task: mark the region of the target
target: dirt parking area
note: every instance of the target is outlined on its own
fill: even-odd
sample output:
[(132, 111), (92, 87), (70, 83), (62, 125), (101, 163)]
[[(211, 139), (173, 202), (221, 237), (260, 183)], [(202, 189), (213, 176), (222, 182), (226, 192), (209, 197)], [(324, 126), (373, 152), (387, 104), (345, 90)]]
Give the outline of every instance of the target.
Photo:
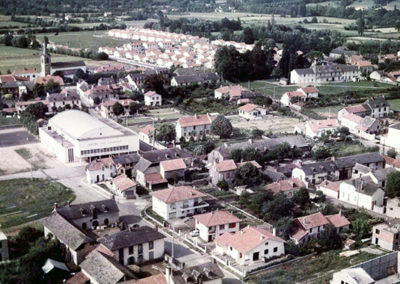
[(0, 147), (0, 175), (10, 174), (40, 169), (61, 167), (63, 164), (56, 159), (38, 140), (38, 139), (22, 128), (14, 128), (12, 129), (0, 130), (0, 139), (2, 147)]
[(268, 115), (261, 119), (247, 120), (239, 116), (233, 116), (229, 117), (231, 122), (234, 127), (245, 129), (253, 129), (257, 128), (262, 130), (267, 133), (271, 131), (273, 133), (293, 133), (295, 125), (302, 122), (299, 118), (284, 117), (274, 116)]

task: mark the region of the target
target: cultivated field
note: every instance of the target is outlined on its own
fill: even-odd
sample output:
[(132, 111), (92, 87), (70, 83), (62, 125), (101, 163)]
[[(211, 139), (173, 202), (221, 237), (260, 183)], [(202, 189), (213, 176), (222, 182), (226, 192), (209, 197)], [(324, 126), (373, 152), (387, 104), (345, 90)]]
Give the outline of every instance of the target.
[(0, 223), (2, 228), (8, 228), (36, 220), (44, 217), (50, 214), (55, 203), (64, 204), (68, 201), (72, 201), (75, 197), (74, 193), (69, 189), (59, 183), (46, 180), (36, 179), (15, 179), (13, 180), (8, 180), (0, 181), (0, 188), (2, 189), (2, 193), (0, 197)]
[(82, 31), (80, 32), (64, 32), (57, 35), (53, 33), (44, 34), (40, 34), (39, 38), (46, 36), (50, 39), (49, 40), (54, 42), (57, 44), (66, 45), (72, 48), (92, 48), (96, 50), (99, 48), (97, 47), (106, 46), (113, 47), (120, 46), (129, 41), (121, 39), (116, 39), (112, 38), (107, 35), (107, 31)]
[(253, 120), (247, 120), (237, 115), (233, 116), (229, 116), (229, 119), (234, 127), (249, 130), (257, 128), (262, 130), (266, 132), (279, 133), (293, 133), (294, 127), (298, 123), (302, 122), (300, 119), (296, 118), (283, 117), (273, 116), (269, 116), (263, 119), (257, 120), (259, 119)]

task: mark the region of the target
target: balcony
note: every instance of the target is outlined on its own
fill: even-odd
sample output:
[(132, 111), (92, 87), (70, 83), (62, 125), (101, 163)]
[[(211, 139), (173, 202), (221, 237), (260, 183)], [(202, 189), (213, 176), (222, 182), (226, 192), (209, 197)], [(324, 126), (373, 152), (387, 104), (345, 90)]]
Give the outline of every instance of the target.
[(203, 201), (199, 202), (197, 202), (192, 205), (193, 206), (188, 205), (184, 205), (181, 207), (181, 211), (190, 210), (194, 210), (202, 208), (209, 206), (209, 204), (207, 202)]

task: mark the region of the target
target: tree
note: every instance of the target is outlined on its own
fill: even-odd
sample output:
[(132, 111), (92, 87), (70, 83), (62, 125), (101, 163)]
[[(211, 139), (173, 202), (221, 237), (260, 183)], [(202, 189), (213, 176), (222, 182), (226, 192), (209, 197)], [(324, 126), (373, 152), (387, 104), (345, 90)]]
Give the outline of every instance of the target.
[(264, 136), (264, 131), (260, 129), (256, 128), (255, 128), (253, 129), (252, 129), (251, 133), (253, 138), (261, 138), (262, 136), (263, 134)]
[(166, 123), (167, 124), (162, 124), (159, 128), (156, 133), (156, 136), (157, 140), (161, 141), (170, 142), (175, 140), (176, 134), (175, 128), (174, 125)]
[(357, 20), (357, 30), (359, 35), (362, 36), (363, 36), (365, 27), (365, 23), (364, 18), (362, 10), (360, 13), (360, 17)]
[(304, 208), (308, 205), (310, 204), (310, 197), (307, 188), (303, 187), (302, 187), (297, 191), (295, 192), (292, 198), (292, 201), (297, 204)]
[(139, 112), (141, 108), (141, 104), (135, 102), (131, 102), (129, 105), (129, 114), (132, 115), (133, 115)]
[(386, 195), (391, 198), (398, 197), (400, 196), (400, 172), (396, 171), (388, 174), (387, 176)]
[(316, 160), (322, 160), (327, 158), (331, 156), (330, 149), (324, 146), (319, 146), (314, 149), (313, 147), (311, 154), (313, 159)]
[(325, 228), (320, 234), (318, 240), (318, 242), (324, 250), (340, 249), (342, 246), (342, 240), (340, 236), (337, 232), (337, 230), (333, 225), (329, 224), (325, 227)]
[(53, 81), (55, 80), (51, 79), (46, 83), (46, 85), (44, 87), (45, 92), (54, 92), (59, 89), (59, 83)]
[(232, 134), (233, 128), (231, 123), (226, 117), (222, 115), (218, 115), (214, 120), (211, 125), (211, 133), (212, 133), (221, 137), (222, 138), (228, 138)]
[(389, 149), (387, 152), (387, 156), (394, 159), (396, 158), (397, 154), (396, 150), (393, 148)]
[(239, 206), (243, 207), (247, 207), (249, 203), (250, 198), (250, 194), (246, 191), (242, 192), (239, 198)]
[(113, 106), (112, 105), (112, 110), (114, 114), (114, 115), (118, 116), (117, 117), (124, 113), (124, 108), (119, 102), (115, 102)]
[(164, 87), (164, 78), (162, 74), (154, 74), (147, 77), (146, 78), (143, 83), (143, 88), (147, 91), (154, 91), (157, 93), (162, 95), (166, 93)]
[(231, 150), (230, 154), (230, 158), (234, 160), (235, 162), (236, 163), (241, 162), (242, 158), (242, 149), (240, 148), (235, 149)]
[(266, 191), (262, 190), (256, 194), (251, 198), (251, 202), (249, 203), (248, 208), (256, 215), (261, 216), (264, 203), (273, 199), (273, 195), (271, 191)]
[(252, 29), (248, 27), (244, 28), (244, 29), (242, 33), (242, 41), (247, 44), (253, 44), (254, 42), (254, 37)]
[(284, 218), (280, 218), (277, 222), (275, 222), (274, 226), (276, 229), (278, 233), (278, 235), (282, 237), (283, 239), (288, 240), (291, 233), (292, 225), (292, 219), (289, 217), (282, 217)]
[(280, 218), (285, 217), (290, 215), (291, 210), (293, 206), (294, 205), (292, 201), (286, 197), (283, 193), (278, 193), (273, 200), (268, 202), (264, 204), (262, 211), (264, 215), (264, 220), (273, 221), (279, 220)]
[(371, 232), (371, 224), (368, 219), (369, 218), (359, 217), (357, 218), (351, 222), (351, 225), (353, 233), (356, 234), (355, 240), (360, 240), (362, 239), (370, 236)]
[(261, 175), (259, 171), (254, 165), (250, 163), (246, 163), (246, 164), (235, 170), (235, 184), (240, 186), (241, 185), (246, 185), (250, 187), (253, 186), (261, 184), (262, 180)]
[(224, 180), (220, 180), (219, 182), (218, 180), (217, 186), (222, 190), (226, 191), (230, 188), (229, 187), (228, 183)]

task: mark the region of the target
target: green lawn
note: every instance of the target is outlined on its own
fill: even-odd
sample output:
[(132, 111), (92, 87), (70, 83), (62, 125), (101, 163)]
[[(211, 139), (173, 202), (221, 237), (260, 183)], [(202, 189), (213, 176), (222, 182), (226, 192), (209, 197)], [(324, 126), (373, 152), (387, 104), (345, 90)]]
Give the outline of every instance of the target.
[[(40, 58), (39, 51), (37, 50), (19, 48), (8, 46), (0, 45), (0, 70), (2, 74), (6, 74), (8, 70), (12, 71), (16, 69), (29, 68), (36, 68), (38, 71), (40, 68)], [(52, 62), (74, 61), (85, 60), (85, 62), (94, 62), (90, 60), (78, 57), (56, 54), (52, 54)]]
[(301, 260), (301, 261), (280, 266), (278, 268), (269, 270), (263, 274), (253, 277), (248, 280), (248, 283), (329, 283), (333, 273), (347, 267), (361, 263), (377, 257), (377, 255), (364, 252), (351, 257), (339, 257), (339, 251), (331, 251), (320, 255), (319, 255)]
[(293, 91), (297, 89), (299, 87), (295, 86), (282, 86), (274, 84), (273, 83), (278, 81), (270, 80), (258, 80), (256, 81), (251, 81), (250, 83), (246, 82), (241, 83), (242, 86), (248, 88), (255, 91), (264, 93), (272, 97), (275, 96), (275, 98), (279, 98), (286, 92)]
[(42, 218), (50, 214), (55, 203), (63, 205), (68, 201), (72, 201), (75, 197), (75, 194), (69, 189), (59, 183), (47, 180), (39, 179), (16, 179), (12, 180), (8, 180), (0, 181), (1, 194), (0, 197), (0, 223), (2, 228), (8, 228), (26, 223), (38, 219)]
[(390, 104), (390, 108), (394, 110), (400, 111), (400, 99), (396, 99), (392, 100), (388, 100), (389, 104)]

